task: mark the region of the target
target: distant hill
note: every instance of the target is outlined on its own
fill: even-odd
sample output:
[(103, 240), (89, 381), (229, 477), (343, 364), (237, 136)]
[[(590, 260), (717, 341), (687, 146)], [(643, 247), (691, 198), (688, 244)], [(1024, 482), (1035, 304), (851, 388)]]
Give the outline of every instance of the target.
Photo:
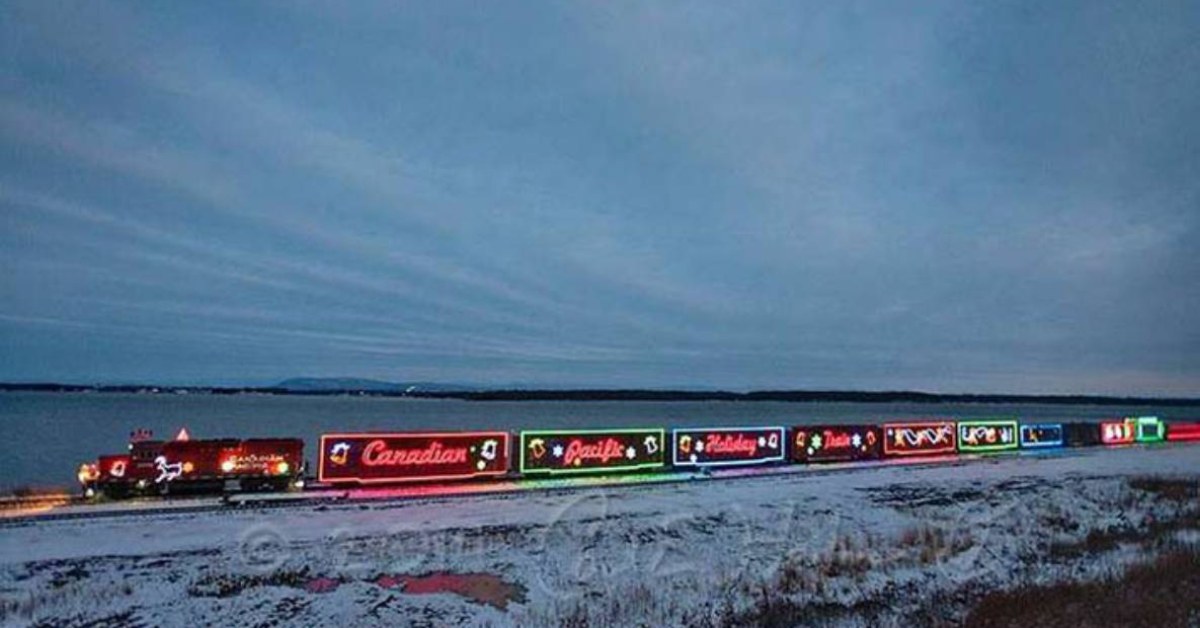
[(397, 393), (462, 392), (475, 390), (466, 386), (421, 382), (400, 383), (360, 378), (320, 378), (302, 377), (300, 378), (290, 378), (276, 384), (272, 388), (296, 393), (313, 392), (354, 392)]
[(819, 402), (866, 403), (916, 403), (920, 404), (949, 403), (1079, 405), (1124, 406), (1200, 406), (1200, 399), (1190, 398), (1123, 397), (1091, 395), (964, 394), (946, 394), (904, 391), (770, 390), (744, 392), (619, 389), (542, 390), (534, 389), (509, 389), (425, 393), (418, 396), (458, 398), (473, 401), (716, 401), (749, 402), (763, 401), (805, 403)]

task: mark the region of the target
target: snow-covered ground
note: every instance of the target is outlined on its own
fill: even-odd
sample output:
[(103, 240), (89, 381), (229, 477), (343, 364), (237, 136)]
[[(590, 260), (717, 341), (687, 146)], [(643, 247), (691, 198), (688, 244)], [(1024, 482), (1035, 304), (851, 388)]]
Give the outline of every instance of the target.
[[(883, 465), (864, 470), (805, 468), (804, 472), (678, 483), (595, 487), (569, 491), (466, 495), (449, 500), (420, 500), (0, 523), (0, 619), (9, 624), (186, 626), (201, 620), (217, 625), (560, 625), (718, 625), (752, 621), (756, 610), (779, 602), (804, 610), (811, 623), (908, 625), (916, 617), (954, 617), (982, 593), (1028, 582), (1097, 578), (1155, 550), (1136, 535), (1170, 531), (1170, 543), (1195, 543), (1200, 531), (1162, 526), (1197, 505), (1138, 488), (1129, 478), (1148, 476), (1200, 479), (1200, 446), (1076, 450), (1067, 455), (993, 457), (937, 466)], [(1099, 552), (1078, 552), (1093, 531), (1123, 531), (1125, 541)]]

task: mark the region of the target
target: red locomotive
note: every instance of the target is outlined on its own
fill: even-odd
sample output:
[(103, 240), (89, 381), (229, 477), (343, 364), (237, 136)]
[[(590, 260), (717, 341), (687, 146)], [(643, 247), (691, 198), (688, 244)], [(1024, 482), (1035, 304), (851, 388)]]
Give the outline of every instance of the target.
[(173, 441), (154, 440), (148, 432), (139, 431), (132, 433), (128, 454), (99, 456), (97, 462), (81, 464), (78, 477), (88, 497), (100, 494), (112, 497), (135, 495), (199, 492), (255, 491), (263, 490), (280, 491), (303, 487), (303, 441), (299, 439), (223, 439), (191, 440), (184, 429)]

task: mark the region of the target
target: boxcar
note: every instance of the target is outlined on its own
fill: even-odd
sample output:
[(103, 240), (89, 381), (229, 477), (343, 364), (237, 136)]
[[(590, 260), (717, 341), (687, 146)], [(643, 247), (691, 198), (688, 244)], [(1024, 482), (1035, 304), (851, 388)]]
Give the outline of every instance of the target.
[(808, 425), (792, 427), (790, 461), (800, 464), (826, 462), (841, 462), (879, 459), (882, 453), (882, 429), (875, 425)]
[(1100, 428), (1100, 424), (1096, 422), (1069, 422), (1063, 424), (1064, 444), (1069, 447), (1085, 447), (1102, 445)]

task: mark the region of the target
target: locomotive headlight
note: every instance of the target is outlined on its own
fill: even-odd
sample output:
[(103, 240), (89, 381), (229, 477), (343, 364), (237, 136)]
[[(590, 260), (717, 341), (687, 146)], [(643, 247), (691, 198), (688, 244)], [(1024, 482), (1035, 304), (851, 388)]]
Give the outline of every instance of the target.
[(235, 468), (235, 461), (231, 458), (227, 458), (221, 462), (220, 469), (225, 473), (231, 473)]
[(77, 475), (78, 480), (82, 484), (86, 484), (91, 481), (99, 479), (99, 471), (97, 465), (89, 463), (83, 463), (79, 468)]
[(280, 475), (286, 474), (289, 470), (290, 467), (286, 461), (280, 461), (276, 466), (276, 473)]
[(78, 481), (82, 484), (86, 484), (90, 479), (90, 474), (87, 465), (82, 465), (78, 471), (77, 476)]
[(85, 497), (90, 499), (91, 497), (92, 499), (95, 495), (95, 491), (91, 488), (87, 488), (85, 491)]

